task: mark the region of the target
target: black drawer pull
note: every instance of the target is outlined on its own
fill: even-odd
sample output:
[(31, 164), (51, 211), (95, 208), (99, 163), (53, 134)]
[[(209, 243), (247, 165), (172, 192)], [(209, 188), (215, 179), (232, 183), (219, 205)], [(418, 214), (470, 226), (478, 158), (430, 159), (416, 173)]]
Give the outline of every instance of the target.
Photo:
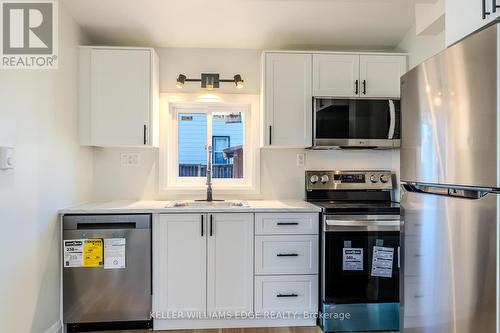
[(276, 297), (280, 298), (289, 297), (298, 297), (298, 294), (278, 294)]
[(280, 253), (276, 255), (279, 257), (298, 257), (298, 254), (294, 253), (286, 254), (282, 254)]
[(300, 224), (297, 222), (278, 222), (277, 225), (280, 226), (296, 225)]

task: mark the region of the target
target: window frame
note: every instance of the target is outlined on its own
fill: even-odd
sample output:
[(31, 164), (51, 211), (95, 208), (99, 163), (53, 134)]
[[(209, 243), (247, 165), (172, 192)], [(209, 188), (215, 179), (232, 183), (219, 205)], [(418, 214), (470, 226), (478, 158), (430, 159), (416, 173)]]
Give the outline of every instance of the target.
[[(162, 113), (159, 172), (160, 178), (159, 194), (172, 194), (172, 191), (196, 194), (206, 190), (206, 177), (179, 177), (178, 156), (178, 113), (232, 112), (242, 112), (244, 116), (244, 153), (243, 178), (212, 178), (213, 187), (216, 194), (232, 194), (244, 192), (246, 194), (258, 194), (260, 190), (259, 178), (260, 174), (259, 137), (258, 133), (259, 121), (258, 105), (259, 101), (258, 96), (253, 95), (231, 96), (226, 96), (215, 101), (206, 101), (198, 97), (188, 96), (170, 95), (165, 98), (167, 113)], [(207, 139), (211, 132), (211, 117), (207, 117), (207, 125), (210, 129), (207, 133)]]

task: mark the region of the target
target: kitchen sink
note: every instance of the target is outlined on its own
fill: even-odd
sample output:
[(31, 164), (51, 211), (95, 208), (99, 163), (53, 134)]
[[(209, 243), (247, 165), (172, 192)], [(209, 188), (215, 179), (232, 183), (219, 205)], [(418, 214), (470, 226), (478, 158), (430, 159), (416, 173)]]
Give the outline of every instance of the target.
[(211, 209), (216, 208), (226, 208), (249, 207), (248, 202), (239, 200), (231, 200), (229, 201), (174, 201), (168, 204), (165, 208), (207, 208)]

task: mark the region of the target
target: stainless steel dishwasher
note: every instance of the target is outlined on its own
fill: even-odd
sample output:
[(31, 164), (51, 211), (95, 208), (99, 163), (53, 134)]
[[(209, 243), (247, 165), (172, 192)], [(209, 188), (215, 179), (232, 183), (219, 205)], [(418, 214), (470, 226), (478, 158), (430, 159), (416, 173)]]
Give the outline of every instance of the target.
[[(152, 305), (151, 252), (151, 215), (145, 213), (139, 215), (64, 215), (63, 221), (63, 320), (69, 331), (76, 331), (98, 325), (116, 328), (151, 328), (150, 314)], [(89, 264), (84, 261), (88, 248), (85, 247), (87, 243), (93, 244), (97, 259)]]

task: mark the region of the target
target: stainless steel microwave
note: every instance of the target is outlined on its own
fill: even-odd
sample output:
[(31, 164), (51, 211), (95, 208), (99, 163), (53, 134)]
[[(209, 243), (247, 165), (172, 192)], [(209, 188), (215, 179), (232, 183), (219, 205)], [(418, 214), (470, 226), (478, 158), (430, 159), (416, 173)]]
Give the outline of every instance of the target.
[(313, 144), (312, 149), (392, 149), (400, 146), (400, 101), (393, 99), (360, 99), (314, 98), (313, 105)]

